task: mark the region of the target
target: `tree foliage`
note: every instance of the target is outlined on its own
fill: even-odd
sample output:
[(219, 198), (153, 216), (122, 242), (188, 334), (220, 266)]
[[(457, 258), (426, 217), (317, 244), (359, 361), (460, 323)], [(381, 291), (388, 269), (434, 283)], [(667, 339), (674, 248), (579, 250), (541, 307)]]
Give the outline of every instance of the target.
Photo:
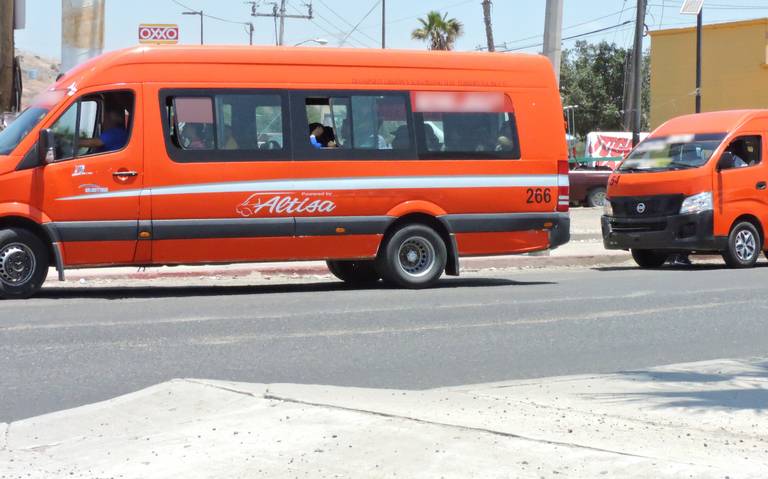
[(421, 27), (414, 30), (411, 35), (413, 39), (418, 40), (427, 41), (429, 50), (452, 50), (454, 46), (456, 39), (464, 34), (464, 26), (460, 21), (454, 18), (448, 18), (448, 13), (442, 14), (437, 11), (430, 11), (425, 18), (420, 18), (417, 20), (421, 23)]
[[(576, 112), (576, 134), (581, 137), (592, 131), (621, 131), (628, 130), (630, 124), (625, 124), (624, 103), (629, 91), (625, 91), (625, 70), (631, 56), (631, 50), (622, 48), (604, 41), (596, 44), (579, 41), (570, 49), (564, 51), (561, 66), (561, 82), (560, 87), (564, 105), (578, 105)], [(647, 129), (650, 100), (650, 80), (649, 61), (647, 53), (644, 57), (642, 105), (642, 129)]]

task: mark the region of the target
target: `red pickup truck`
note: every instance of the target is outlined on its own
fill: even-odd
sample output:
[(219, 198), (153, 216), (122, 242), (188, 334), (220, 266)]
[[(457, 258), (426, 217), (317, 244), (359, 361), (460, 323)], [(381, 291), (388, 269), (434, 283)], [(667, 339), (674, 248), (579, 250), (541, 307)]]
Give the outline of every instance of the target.
[(589, 167), (578, 165), (569, 171), (570, 193), (570, 202), (575, 205), (579, 205), (583, 204), (590, 207), (602, 207), (606, 198), (607, 184), (612, 171), (609, 167)]

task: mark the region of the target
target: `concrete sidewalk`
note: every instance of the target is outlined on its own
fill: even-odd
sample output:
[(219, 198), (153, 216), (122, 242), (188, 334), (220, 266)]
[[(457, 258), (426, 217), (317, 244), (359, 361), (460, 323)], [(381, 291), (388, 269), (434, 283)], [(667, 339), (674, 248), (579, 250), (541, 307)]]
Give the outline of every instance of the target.
[(764, 359), (709, 361), (607, 375), (560, 377), (422, 391), (378, 390), (302, 385), (264, 385), (188, 379), (171, 381), (112, 400), (0, 426), (0, 469), (6, 477), (240, 478), (325, 477), (364, 478), (627, 477), (764, 478), (768, 467), (768, 361)]

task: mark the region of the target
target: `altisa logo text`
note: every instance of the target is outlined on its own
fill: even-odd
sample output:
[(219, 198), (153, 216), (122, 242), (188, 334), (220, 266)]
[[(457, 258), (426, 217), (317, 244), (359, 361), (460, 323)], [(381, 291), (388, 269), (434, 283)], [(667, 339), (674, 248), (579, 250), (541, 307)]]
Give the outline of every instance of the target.
[(322, 213), (330, 213), (335, 210), (336, 205), (332, 200), (327, 200), (308, 198), (299, 198), (287, 195), (288, 196), (277, 195), (265, 200), (263, 200), (257, 192), (235, 208), (237, 213), (245, 217), (256, 216), (263, 212), (268, 215), (281, 214)]

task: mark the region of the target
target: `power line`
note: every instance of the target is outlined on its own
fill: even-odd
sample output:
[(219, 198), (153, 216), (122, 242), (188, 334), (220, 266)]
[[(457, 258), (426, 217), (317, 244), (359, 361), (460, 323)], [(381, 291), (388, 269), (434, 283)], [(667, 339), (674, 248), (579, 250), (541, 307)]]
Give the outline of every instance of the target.
[[(320, 4), (329, 10), (329, 12), (333, 14), (337, 18), (346, 24), (350, 27), (354, 28), (354, 25), (349, 21), (345, 19), (343, 15), (340, 14), (330, 6), (323, 0), (318, 0)], [(379, 40), (373, 37), (361, 30), (358, 30), (358, 34), (359, 33), (367, 38), (376, 44)], [(320, 14), (316, 13), (319, 18)]]
[[(598, 29), (592, 31), (570, 36), (562, 38), (562, 41), (570, 40), (588, 36), (623, 27), (635, 23), (631, 20), (628, 20), (621, 23), (611, 26)], [(539, 42), (539, 43), (513, 48), (498, 50), (496, 51), (505, 52), (510, 52), (523, 50), (536, 47), (543, 46), (543, 42)]]
[(377, 0), (371, 8), (346, 36), (342, 40), (338, 46), (343, 46), (347, 40), (358, 28), (367, 17), (378, 7), (382, 0)]

